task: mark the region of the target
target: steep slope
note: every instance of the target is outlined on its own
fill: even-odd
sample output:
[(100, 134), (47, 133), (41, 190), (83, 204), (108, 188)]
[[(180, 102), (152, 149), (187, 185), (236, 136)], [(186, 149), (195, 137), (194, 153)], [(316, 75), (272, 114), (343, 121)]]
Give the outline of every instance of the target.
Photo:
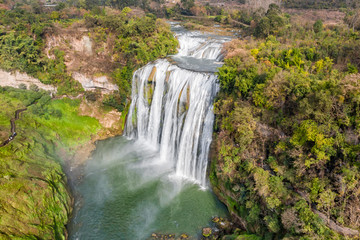
[[(270, 36), (264, 40), (246, 42), (237, 40), (228, 45), (228, 56), (223, 67), (219, 69), (221, 92), (215, 105), (216, 121), (216, 139), (213, 145), (212, 165), (210, 177), (216, 193), (226, 204), (242, 228), (260, 235), (267, 239), (345, 239), (359, 236), (359, 228), (360, 172), (358, 163), (360, 154), (359, 96), (360, 92), (360, 76), (357, 72), (358, 61), (350, 56), (347, 65), (343, 64), (342, 54), (334, 55), (330, 48), (321, 47), (339, 43), (334, 39), (343, 38), (340, 44), (348, 46), (347, 51), (357, 52), (356, 40), (347, 37), (347, 31), (334, 33), (335, 30), (326, 29), (316, 33), (308, 33), (295, 41), (290, 37), (286, 40), (280, 37)], [(294, 29), (293, 35), (298, 35)]]

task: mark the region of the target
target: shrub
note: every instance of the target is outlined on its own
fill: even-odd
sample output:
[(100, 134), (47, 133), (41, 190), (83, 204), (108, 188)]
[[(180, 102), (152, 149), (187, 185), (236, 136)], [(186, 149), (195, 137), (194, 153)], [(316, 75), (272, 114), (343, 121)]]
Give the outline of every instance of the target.
[(322, 32), (323, 28), (323, 24), (322, 20), (318, 20), (314, 23), (313, 28), (314, 32), (317, 33)]
[(39, 87), (37, 85), (33, 84), (31, 84), (29, 88), (29, 90), (36, 92), (38, 92), (39, 91)]
[(21, 89), (26, 90), (27, 88), (27, 87), (24, 83), (20, 83), (22, 84), (19, 84), (19, 89)]

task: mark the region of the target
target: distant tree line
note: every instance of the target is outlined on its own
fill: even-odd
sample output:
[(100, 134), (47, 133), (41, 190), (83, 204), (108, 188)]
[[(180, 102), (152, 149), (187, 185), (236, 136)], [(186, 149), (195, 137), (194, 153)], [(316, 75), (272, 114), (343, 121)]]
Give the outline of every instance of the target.
[(359, 0), (283, 0), (283, 6), (288, 8), (292, 8), (317, 9), (323, 9), (342, 8), (347, 8), (349, 7), (354, 8), (359, 6), (360, 2)]

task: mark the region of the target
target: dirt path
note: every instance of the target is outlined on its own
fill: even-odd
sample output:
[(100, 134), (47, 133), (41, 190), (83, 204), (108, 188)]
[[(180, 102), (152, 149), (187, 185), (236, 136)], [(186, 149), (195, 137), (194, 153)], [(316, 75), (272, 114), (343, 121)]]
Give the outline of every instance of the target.
[[(23, 108), (15, 111), (15, 118), (13, 118), (10, 120), (11, 128), (11, 134), (9, 138), (0, 144), (0, 147), (3, 147), (10, 143), (17, 135), (16, 130), (16, 126), (15, 121), (19, 119), (20, 117), (20, 113), (26, 111), (27, 109), (28, 108)], [(79, 95), (75, 97), (63, 95), (64, 96), (55, 97), (51, 99), (61, 99), (66, 97), (72, 99), (77, 99), (83, 97), (83, 94), (79, 94)], [(30, 104), (32, 105), (37, 104), (38, 98), (34, 103)]]
[(2, 143), (1, 142), (0, 147), (6, 146), (8, 144), (13, 140), (14, 140), (17, 134), (16, 131), (16, 126), (15, 121), (19, 119), (20, 115), (20, 113), (27, 110), (27, 108), (22, 108), (24, 109), (19, 109), (15, 111), (15, 118), (13, 118), (10, 120), (11, 128), (11, 136), (6, 140)]

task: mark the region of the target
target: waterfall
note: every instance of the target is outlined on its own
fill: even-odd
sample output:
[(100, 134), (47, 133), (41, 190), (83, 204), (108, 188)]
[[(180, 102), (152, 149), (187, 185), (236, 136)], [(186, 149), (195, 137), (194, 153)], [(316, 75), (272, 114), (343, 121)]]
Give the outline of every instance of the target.
[(183, 34), (178, 37), (180, 47), (179, 51), (177, 55), (180, 56), (186, 56), (193, 57), (198, 59), (202, 59), (221, 60), (222, 55), (221, 54), (222, 46), (223, 42), (217, 39), (213, 38), (204, 38), (203, 35), (197, 32), (188, 32)]
[[(213, 73), (199, 72), (184, 69), (164, 59), (160, 59), (136, 71), (133, 76), (132, 85), (132, 100), (129, 110), (124, 135), (132, 139), (144, 141), (158, 150), (160, 161), (164, 163), (170, 163), (174, 167), (176, 175), (195, 181), (202, 186), (206, 186), (206, 173), (209, 149), (212, 138), (212, 132), (214, 119), (213, 108), (213, 101), (218, 89), (217, 78)], [(179, 52), (175, 57), (186, 57), (200, 60), (196, 64), (201, 68), (202, 60), (211, 60), (215, 61), (221, 57), (221, 47), (224, 40), (202, 38), (198, 33), (187, 32), (178, 36), (180, 47)]]

